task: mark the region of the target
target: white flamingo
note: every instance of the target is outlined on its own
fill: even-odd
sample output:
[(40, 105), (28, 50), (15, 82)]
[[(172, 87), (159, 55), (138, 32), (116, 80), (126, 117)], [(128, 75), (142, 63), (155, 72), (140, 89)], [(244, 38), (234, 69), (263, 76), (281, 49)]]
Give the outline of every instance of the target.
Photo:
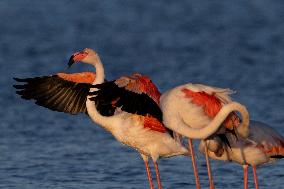
[[(196, 180), (196, 185), (198, 189), (200, 188), (200, 184), (192, 142), (192, 139), (206, 139), (215, 133), (223, 133), (225, 128), (236, 130), (239, 136), (246, 138), (248, 135), (249, 115), (245, 107), (236, 102), (232, 102), (229, 96), (232, 92), (231, 90), (207, 86), (199, 84), (193, 84), (189, 83), (189, 84), (182, 85), (169, 90), (163, 94), (160, 100), (160, 104), (163, 114), (163, 121), (166, 127), (181, 135), (185, 136), (189, 138), (189, 148), (192, 155), (192, 160), (194, 172)], [(214, 188), (214, 184), (212, 178), (210, 164), (207, 155), (206, 160), (208, 168), (208, 173), (210, 184), (210, 189)], [(240, 120), (234, 111), (240, 111), (242, 118), (242, 124)], [(224, 125), (224, 128), (219, 126)]]
[(16, 92), (24, 99), (32, 99), (36, 100), (36, 104), (55, 110), (75, 114), (81, 112), (87, 113), (92, 120), (113, 134), (116, 139), (122, 143), (132, 147), (140, 153), (145, 163), (147, 174), (151, 189), (155, 188), (154, 187), (151, 174), (148, 163), (148, 157), (152, 158), (155, 167), (159, 189), (163, 188), (162, 187), (157, 161), (159, 157), (169, 157), (179, 155), (188, 155), (188, 151), (178, 141), (174, 139), (170, 130), (165, 128), (162, 122), (162, 113), (159, 107), (159, 102), (160, 94), (157, 88), (148, 77), (137, 74), (130, 76), (125, 76), (113, 81), (103, 83), (105, 78), (103, 65), (97, 53), (89, 48), (72, 55), (69, 61), (69, 66), (78, 61), (93, 65), (96, 70), (96, 75), (89, 72), (73, 74), (71, 75), (63, 73), (51, 76), (47, 76), (38, 78), (15, 79), (20, 82), (27, 82), (23, 85), (16, 85), (15, 87), (21, 90)]

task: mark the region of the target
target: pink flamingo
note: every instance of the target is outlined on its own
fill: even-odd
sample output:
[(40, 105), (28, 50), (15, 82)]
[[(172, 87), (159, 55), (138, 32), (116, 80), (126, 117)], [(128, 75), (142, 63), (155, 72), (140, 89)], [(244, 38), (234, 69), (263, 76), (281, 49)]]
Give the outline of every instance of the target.
[[(239, 135), (244, 138), (248, 136), (249, 115), (245, 107), (238, 103), (231, 100), (229, 96), (232, 92), (231, 90), (207, 86), (205, 85), (188, 83), (174, 88), (164, 93), (160, 100), (160, 104), (163, 114), (163, 120), (166, 127), (181, 135), (185, 136), (189, 138), (189, 148), (192, 155), (192, 161), (195, 177), (197, 189), (199, 189), (200, 185), (197, 167), (192, 143), (192, 139), (205, 139), (214, 134), (223, 133), (225, 128), (232, 130), (236, 130)], [(206, 155), (206, 160), (208, 169), (208, 173), (210, 184), (210, 188), (213, 189), (214, 187), (213, 179), (211, 173), (210, 163)], [(240, 119), (234, 111), (238, 111), (241, 113), (243, 120), (240, 124)], [(224, 125), (224, 128), (219, 126)]]
[(181, 143), (173, 138), (172, 131), (166, 129), (162, 123), (162, 113), (159, 107), (159, 103), (160, 93), (157, 88), (147, 76), (143, 76), (139, 74), (134, 74), (130, 76), (125, 76), (113, 81), (108, 82), (104, 82), (104, 69), (100, 59), (97, 53), (89, 48), (72, 55), (69, 61), (69, 66), (78, 61), (84, 63), (93, 65), (96, 70), (96, 74), (89, 72), (70, 74), (61, 73), (57, 75), (23, 79), (15, 79), (19, 82), (27, 82), (23, 85), (15, 85), (15, 88), (20, 90), (16, 92), (24, 99), (34, 99), (36, 104), (46, 107), (53, 110), (76, 114), (82, 112), (87, 113), (93, 121), (107, 130), (112, 133), (117, 140), (124, 144), (132, 147), (140, 153), (144, 161), (150, 186), (153, 189), (154, 186), (147, 158), (151, 157), (154, 163), (159, 189), (163, 188), (162, 186), (157, 161), (159, 157), (169, 157), (179, 155), (188, 155), (187, 149), (182, 146)]
[[(272, 128), (266, 124), (256, 121), (250, 121), (249, 133), (250, 133), (247, 139), (243, 139), (239, 138), (233, 133), (227, 131), (223, 137), (225, 136), (227, 142), (223, 142), (218, 135), (211, 139), (206, 141), (207, 145), (211, 147), (208, 151), (208, 154), (212, 159), (226, 161), (232, 161), (242, 165), (244, 174), (244, 188), (247, 189), (248, 187), (248, 165), (252, 166), (255, 185), (255, 188), (258, 189), (259, 185), (256, 172), (256, 166), (264, 164), (269, 163), (277, 159), (284, 157), (284, 137), (279, 134)], [(204, 141), (202, 141), (199, 146), (199, 150), (203, 153), (206, 151), (205, 146), (206, 146)]]

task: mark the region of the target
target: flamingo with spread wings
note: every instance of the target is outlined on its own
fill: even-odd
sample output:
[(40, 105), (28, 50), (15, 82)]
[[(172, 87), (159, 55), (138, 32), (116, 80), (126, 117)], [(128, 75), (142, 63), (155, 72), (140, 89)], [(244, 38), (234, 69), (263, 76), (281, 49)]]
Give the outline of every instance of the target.
[[(244, 177), (244, 188), (247, 189), (248, 187), (248, 165), (252, 166), (255, 185), (256, 189), (260, 188), (259, 187), (256, 171), (256, 166), (272, 162), (273, 161), (284, 157), (284, 137), (279, 134), (271, 127), (261, 122), (255, 121), (250, 121), (249, 134), (248, 138), (246, 139), (237, 138), (233, 133), (227, 130), (223, 135), (217, 135), (206, 142), (202, 141), (199, 146), (199, 150), (203, 153), (205, 153), (205, 144), (212, 147), (208, 151), (209, 156), (213, 159), (217, 160), (228, 161), (232, 161), (239, 164), (243, 165)], [(226, 137), (227, 142), (225, 144), (219, 137)]]
[[(237, 102), (233, 102), (229, 96), (232, 92), (231, 90), (207, 86), (205, 85), (188, 83), (174, 88), (164, 93), (160, 100), (160, 104), (163, 114), (163, 119), (165, 126), (179, 134), (189, 138), (189, 148), (192, 155), (192, 162), (196, 181), (196, 185), (198, 189), (200, 188), (200, 184), (192, 142), (192, 139), (206, 139), (214, 134), (223, 133), (225, 128), (236, 132), (240, 136), (246, 138), (248, 135), (249, 115), (245, 107)], [(211, 173), (210, 163), (208, 159), (208, 155), (206, 153), (206, 159), (210, 184), (210, 188), (213, 189), (214, 187), (213, 179)], [(242, 123), (238, 115), (234, 111), (240, 111), (242, 118)], [(224, 125), (224, 128), (219, 126)]]
[[(157, 161), (159, 157), (169, 157), (179, 155), (185, 155), (189, 153), (181, 144), (178, 140), (175, 140), (170, 130), (166, 129), (162, 123), (162, 113), (159, 107), (159, 102), (160, 94), (156, 87), (148, 77), (138, 74), (134, 74), (130, 76), (125, 76), (113, 81), (103, 83), (103, 84), (94, 85), (95, 90), (89, 94), (95, 96), (89, 99), (95, 102), (96, 106), (92, 103), (88, 109), (90, 115), (93, 120), (111, 132), (118, 141), (136, 149), (141, 155), (146, 165), (148, 162), (148, 157), (151, 157), (154, 163), (158, 184), (158, 188), (162, 188)], [(108, 115), (103, 115), (103, 112), (107, 111)]]
[(164, 127), (162, 120), (162, 113), (159, 107), (159, 103), (160, 93), (157, 88), (149, 78), (140, 74), (134, 74), (130, 76), (125, 76), (113, 81), (108, 82), (104, 82), (104, 68), (97, 53), (90, 49), (85, 49), (84, 51), (73, 54), (69, 61), (69, 66), (78, 61), (93, 65), (96, 69), (96, 75), (88, 72), (75, 74), (67, 74), (63, 73), (51, 76), (22, 79), (16, 79), (16, 81), (26, 83), (21, 85), (15, 85), (15, 88), (20, 89), (17, 92), (22, 98), (30, 100), (35, 100), (36, 104), (46, 107), (52, 110), (60, 111), (74, 114), (82, 112), (87, 113), (92, 120), (113, 134), (116, 139), (124, 144), (132, 147), (140, 153), (144, 161), (150, 186), (153, 189), (154, 186), (147, 158), (151, 157), (154, 163), (159, 189), (163, 188), (162, 187), (157, 161), (159, 157), (169, 157), (179, 155), (188, 155), (187, 149), (183, 147), (181, 143), (173, 138), (172, 131)]

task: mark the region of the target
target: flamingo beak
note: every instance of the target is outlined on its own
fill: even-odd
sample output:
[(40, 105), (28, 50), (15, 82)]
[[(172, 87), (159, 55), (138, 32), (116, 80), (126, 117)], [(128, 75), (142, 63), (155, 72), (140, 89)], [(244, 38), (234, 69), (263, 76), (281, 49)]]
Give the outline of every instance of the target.
[(77, 52), (73, 54), (70, 58), (68, 62), (68, 66), (69, 68), (76, 62), (81, 61), (89, 54), (86, 52)]

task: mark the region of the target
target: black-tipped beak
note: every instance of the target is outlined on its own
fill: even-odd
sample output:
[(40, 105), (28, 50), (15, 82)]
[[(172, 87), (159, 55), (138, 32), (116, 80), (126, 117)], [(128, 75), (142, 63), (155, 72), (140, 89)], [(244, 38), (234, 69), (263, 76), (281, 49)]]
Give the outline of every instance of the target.
[(69, 68), (75, 63), (74, 58), (76, 56), (72, 55), (69, 60), (68, 63), (68, 68)]

